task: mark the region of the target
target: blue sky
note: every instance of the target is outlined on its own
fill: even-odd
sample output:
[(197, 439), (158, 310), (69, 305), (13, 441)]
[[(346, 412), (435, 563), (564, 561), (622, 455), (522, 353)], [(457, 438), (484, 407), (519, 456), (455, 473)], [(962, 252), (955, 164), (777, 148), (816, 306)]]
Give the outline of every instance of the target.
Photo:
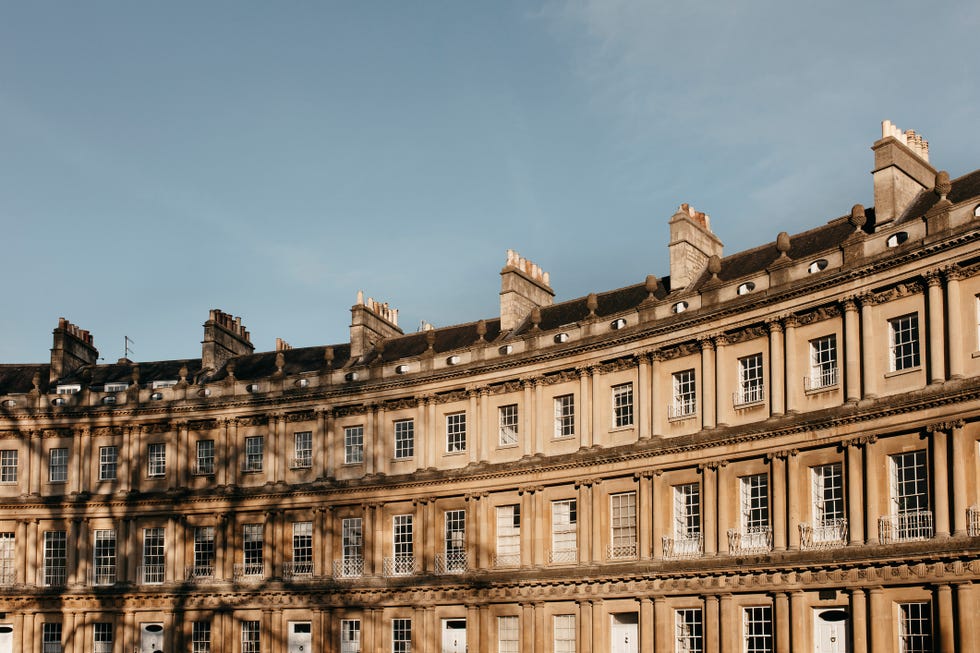
[(955, 177), (980, 167), (980, 2), (679, 3), (575, 0), (567, 2), (20, 2), (0, 0), (0, 271), (5, 297), (0, 316), (0, 363), (44, 362), (59, 315), (91, 331), (106, 362), (122, 356), (124, 334), (133, 339), (136, 360), (198, 357), (205, 319), (211, 307), (242, 316), (258, 350), (271, 350), (277, 336), (297, 347), (345, 341), (356, 290), (398, 307), (406, 333), (425, 320), (439, 326), (496, 316), (504, 250), (514, 248), (549, 272), (558, 301), (640, 282), (649, 274), (667, 274), (667, 221), (682, 201), (708, 213), (729, 254), (814, 226), (872, 201), (870, 148), (886, 118), (929, 139), (932, 163)]

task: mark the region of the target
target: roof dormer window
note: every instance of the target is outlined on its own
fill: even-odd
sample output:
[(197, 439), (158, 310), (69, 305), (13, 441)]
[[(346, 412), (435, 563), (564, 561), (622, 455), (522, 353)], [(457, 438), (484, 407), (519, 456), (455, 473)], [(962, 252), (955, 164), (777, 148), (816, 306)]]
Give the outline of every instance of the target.
[(457, 355), (452, 355), (446, 358), (446, 365), (458, 365), (461, 361), (461, 357)]
[(404, 374), (409, 373), (410, 369), (409, 365), (405, 364), (402, 364), (395, 367), (395, 374)]
[(109, 393), (122, 392), (126, 390), (129, 386), (129, 384), (125, 382), (114, 382), (110, 383), (106, 383), (104, 389), (105, 392)]
[(738, 296), (745, 295), (750, 293), (754, 291), (756, 286), (755, 286), (754, 282), (745, 282), (738, 286), (737, 291)]
[(177, 382), (176, 380), (159, 380), (151, 382), (151, 388), (155, 390), (158, 389), (172, 388), (172, 387), (176, 386)]
[(80, 392), (81, 388), (80, 384), (59, 384), (56, 389), (57, 394), (64, 395), (68, 395), (75, 394)]
[(570, 338), (569, 333), (565, 332), (554, 335), (554, 342), (559, 344), (568, 342)]
[(908, 233), (903, 231), (902, 232), (898, 232), (888, 237), (886, 241), (886, 245), (890, 248), (898, 247), (904, 243), (908, 240)]
[(683, 312), (687, 310), (689, 306), (688, 302), (684, 301), (679, 301), (672, 306), (671, 309), (673, 313), (678, 314)]
[(825, 259), (819, 259), (814, 261), (809, 265), (807, 270), (809, 274), (817, 273), (827, 268), (829, 262)]
[(618, 318), (610, 324), (610, 328), (614, 330), (618, 330), (623, 328), (627, 326), (627, 320), (624, 318)]
[(513, 351), (513, 346), (508, 344), (501, 346), (498, 350), (498, 354), (503, 355), (510, 355)]

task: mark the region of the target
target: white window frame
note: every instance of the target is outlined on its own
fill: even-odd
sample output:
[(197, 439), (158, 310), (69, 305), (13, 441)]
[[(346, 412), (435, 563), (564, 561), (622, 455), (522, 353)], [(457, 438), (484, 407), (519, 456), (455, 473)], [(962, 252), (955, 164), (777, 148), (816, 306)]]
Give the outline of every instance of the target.
[(933, 645), (932, 608), (930, 602), (899, 603), (899, 653), (930, 653), (934, 650)]
[(414, 458), (414, 419), (402, 419), (393, 422), (394, 445), (394, 459), (399, 460), (404, 460)]
[(166, 473), (166, 443), (152, 443), (147, 445), (147, 476), (150, 478), (156, 478), (165, 477)]
[(243, 467), (243, 472), (262, 472), (264, 467), (264, 451), (265, 437), (262, 435), (252, 435), (245, 437), (245, 455)]
[(704, 653), (704, 622), (702, 608), (696, 608), (675, 609), (675, 633), (676, 653)]
[(573, 498), (552, 501), (552, 562), (573, 562), (577, 561), (578, 548), (577, 543), (577, 500)]
[(496, 567), (512, 567), (519, 566), (521, 561), (521, 517), (520, 504), (496, 506)]
[(771, 606), (749, 606), (743, 608), (743, 637), (745, 653), (773, 653), (773, 634), (772, 611)]
[(242, 551), (243, 555), (243, 576), (264, 576), (265, 571), (264, 562), (264, 525), (260, 523), (245, 523), (243, 527)]
[(260, 621), (256, 620), (245, 620), (241, 622), (241, 653), (261, 653), (261, 638)]
[(113, 649), (113, 624), (110, 622), (95, 622), (93, 625), (93, 653), (112, 653)]
[(161, 527), (149, 527), (143, 529), (142, 563), (143, 571), (141, 579), (141, 584), (161, 584), (165, 581), (166, 569), (166, 542), (165, 529)]
[(812, 514), (814, 527), (830, 525), (836, 521), (846, 518), (846, 513), (843, 483), (843, 467), (841, 463), (830, 463), (811, 467), (812, 491)]
[(553, 649), (554, 653), (576, 653), (577, 636), (576, 615), (572, 614), (557, 614), (553, 616), (553, 637), (554, 645)]
[(446, 453), (464, 453), (467, 449), (467, 435), (466, 412), (454, 412), (445, 415), (446, 431)]
[(517, 446), (519, 439), (519, 409), (517, 403), (503, 405), (498, 407), (498, 420), (499, 430), (498, 443), (500, 447), (504, 447)]
[(343, 575), (360, 575), (360, 571), (355, 574), (354, 571), (360, 569), (363, 562), (363, 519), (359, 517), (351, 517), (342, 519), (342, 562), (345, 573)]
[(200, 475), (213, 475), (215, 472), (215, 441), (211, 439), (196, 440), (196, 463), (195, 474)]
[(311, 521), (292, 522), (292, 563), (294, 575), (313, 575), (313, 525)]
[(93, 586), (106, 586), (115, 584), (117, 575), (117, 541), (115, 529), (94, 529), (92, 533), (93, 548), (92, 553), (93, 560), (92, 581)]
[(294, 433), (294, 457), (292, 467), (298, 469), (307, 469), (312, 467), (312, 458), (313, 454), (312, 441), (312, 431), (298, 431)]
[(117, 480), (118, 474), (118, 447), (114, 445), (99, 446), (99, 481), (113, 481)]
[(210, 621), (194, 621), (192, 624), (192, 633), (191, 635), (192, 653), (211, 653), (211, 625)]
[(893, 318), (888, 320), (889, 345), (889, 371), (894, 372), (917, 369), (921, 366), (920, 343), (920, 334), (918, 320), (918, 312)]
[(340, 653), (361, 653), (361, 621), (358, 619), (342, 619), (340, 631)]
[(627, 383), (618, 384), (611, 387), (612, 411), (612, 428), (625, 428), (633, 426), (634, 422), (634, 407), (633, 382), (625, 382)]
[(414, 515), (410, 514), (393, 515), (392, 522), (393, 575), (409, 575), (415, 572), (414, 539)]
[(392, 653), (411, 653), (412, 625), (412, 620), (409, 618), (393, 618), (391, 628)]
[(678, 419), (697, 415), (697, 399), (696, 376), (694, 368), (676, 372), (672, 374), (672, 401), (669, 412), (669, 418)]
[(14, 532), (0, 532), (0, 583), (4, 586), (9, 586), (15, 583), (17, 572), (17, 558), (16, 537)]
[(49, 483), (66, 483), (68, 479), (68, 448), (64, 447), (57, 447), (49, 450)]
[(67, 532), (62, 530), (45, 531), (43, 535), (42, 586), (64, 586), (67, 580)]
[(42, 625), (42, 653), (61, 653), (63, 650), (62, 635), (62, 622), (44, 622)]
[(18, 450), (14, 449), (7, 449), (0, 451), (0, 483), (9, 484), (15, 484), (18, 480)]
[(497, 616), (497, 643), (498, 641), (497, 653), (519, 653), (520, 649), (520, 638), (519, 617), (515, 615)]
[(837, 338), (835, 333), (809, 340), (810, 364), (810, 373), (808, 379), (808, 390), (817, 390), (834, 387), (839, 384), (839, 371)]
[(214, 526), (198, 526), (194, 528), (193, 561), (193, 576), (197, 578), (212, 578), (215, 574), (216, 546)]
[(352, 465), (355, 464), (363, 464), (364, 460), (364, 429), (363, 425), (353, 425), (344, 427), (344, 464)]
[(616, 559), (629, 558), (635, 558), (637, 553), (637, 535), (638, 534), (636, 492), (634, 491), (610, 494), (610, 558)]
[(740, 406), (754, 405), (765, 402), (764, 361), (762, 353), (757, 353), (738, 359), (738, 389), (735, 399), (735, 405)]
[(575, 433), (575, 409), (574, 394), (565, 394), (554, 397), (554, 416), (555, 422), (554, 439), (560, 439), (574, 437)]
[(672, 487), (674, 503), (673, 522), (674, 536), (678, 539), (688, 539), (700, 537), (702, 530), (700, 484), (696, 482), (676, 485)]

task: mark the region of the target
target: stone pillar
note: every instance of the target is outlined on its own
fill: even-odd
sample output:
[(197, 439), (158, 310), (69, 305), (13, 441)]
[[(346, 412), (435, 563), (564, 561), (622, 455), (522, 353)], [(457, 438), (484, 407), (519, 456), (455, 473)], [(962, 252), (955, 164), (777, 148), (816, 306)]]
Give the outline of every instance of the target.
[[(467, 554), (467, 569), (470, 570), (479, 568), (479, 549), (482, 545), (481, 533), (480, 506), (480, 494), (470, 494), (465, 497), (466, 505), (465, 546)], [(525, 528), (522, 528), (521, 533), (523, 538)]]
[(486, 462), (489, 457), (489, 452), (495, 446), (494, 443), (499, 443), (499, 428), (495, 428), (491, 421), (490, 408), (490, 388), (484, 385), (480, 390), (479, 404), (480, 410), (480, 421), (476, 444), (477, 452), (477, 459), (481, 462)]
[(387, 474), (387, 460), (391, 458), (393, 451), (387, 451), (388, 444), (394, 439), (389, 440), (388, 428), (386, 417), (386, 410), (384, 404), (377, 404), (377, 409), (374, 415), (374, 419), (373, 436), (371, 442), (374, 460), (374, 467), (375, 473), (382, 474)]
[(720, 335), (714, 338), (716, 350), (715, 355), (715, 374), (717, 423), (718, 426), (727, 426), (733, 411), (732, 387), (731, 378), (732, 373), (731, 364), (726, 355), (727, 347), (729, 343), (728, 336)]
[[(480, 617), (477, 604), (468, 604), (464, 607), (466, 611), (467, 651), (470, 647), (470, 642), (486, 642), (480, 638)], [(385, 646), (378, 646), (377, 650), (381, 651), (385, 650)], [(478, 643), (474, 648), (478, 650), (480, 646)]]
[(871, 587), (869, 591), (870, 616), (869, 621), (870, 631), (869, 650), (873, 652), (890, 650), (892, 641), (891, 636), (891, 626), (894, 618), (885, 599), (883, 587)]
[(859, 546), (865, 543), (864, 529), (864, 496), (863, 487), (864, 483), (863, 474), (862, 447), (855, 439), (841, 444), (845, 452), (846, 462), (847, 510), (848, 514), (849, 542), (850, 546)]
[(536, 437), (534, 430), (534, 424), (535, 404), (533, 400), (533, 381), (529, 379), (522, 379), (521, 382), (523, 401), (522, 411), (523, 417), (521, 427), (521, 439), (522, 453), (523, 457), (530, 457), (533, 453), (533, 444)]
[(774, 597), (775, 645), (775, 653), (790, 653), (791, 649), (790, 629), (789, 598), (785, 592), (776, 592)]
[(533, 401), (532, 426), (531, 437), (533, 438), (532, 449), (533, 447), (532, 455), (539, 453), (543, 453), (546, 449), (544, 443), (546, 439), (544, 426), (546, 422), (542, 416), (542, 412), (545, 408), (543, 404), (542, 393), (543, 392), (541, 379), (533, 379)]
[(882, 479), (879, 472), (877, 451), (875, 446), (876, 436), (865, 436), (860, 439), (864, 442), (864, 462), (865, 470), (864, 477), (866, 481), (865, 514), (865, 540), (868, 545), (878, 544), (878, 520), (880, 508), (878, 482), (887, 482), (887, 475)]
[(720, 598), (720, 611), (719, 646), (717, 650), (721, 653), (734, 653), (738, 649), (735, 645), (735, 635), (738, 629), (733, 601), (733, 594), (723, 594)]
[(592, 480), (592, 488), (591, 492), (592, 504), (591, 512), (592, 516), (591, 530), (592, 532), (591, 540), (592, 562), (599, 562), (604, 560), (606, 556), (602, 546), (604, 540), (603, 535), (601, 516), (607, 513), (608, 500), (603, 500), (604, 498), (599, 488), (602, 479), (597, 479)]
[(596, 444), (598, 440), (604, 440), (603, 434), (611, 428), (608, 422), (604, 425), (601, 418), (602, 412), (600, 403), (610, 404), (608, 394), (600, 398), (599, 389), (601, 372), (599, 366), (590, 367), (591, 375), (591, 400), (587, 403), (583, 401), (580, 411), (583, 423), (591, 420), (592, 427), (591, 436), (588, 442), (582, 442), (582, 446), (590, 447)]
[(591, 481), (581, 480), (575, 484), (578, 491), (576, 502), (579, 513), (578, 528), (579, 550), (577, 562), (590, 562), (594, 560), (592, 549), (591, 529), (589, 525), (593, 522), (591, 491)]
[(942, 280), (938, 272), (930, 272), (925, 275), (927, 286), (927, 297), (928, 331), (926, 339), (929, 355), (929, 379), (932, 384), (942, 383), (946, 380), (945, 359), (946, 348), (945, 343), (945, 313), (943, 303), (943, 297)]
[(607, 616), (604, 609), (604, 604), (602, 599), (597, 599), (592, 601), (592, 627), (591, 634), (592, 642), (591, 644), (593, 653), (599, 653), (606, 650), (606, 644), (608, 640), (604, 640), (604, 634), (608, 629), (603, 627)]
[(713, 429), (716, 425), (716, 408), (717, 402), (716, 379), (716, 355), (714, 342), (710, 338), (700, 339), (701, 353), (701, 412), (703, 429)]
[(807, 618), (804, 612), (806, 606), (805, 597), (805, 593), (801, 590), (798, 590), (789, 592), (789, 612), (790, 628), (792, 632), (792, 637), (789, 650), (793, 650), (792, 642), (802, 642), (804, 635), (805, 629), (803, 625)]
[[(655, 610), (654, 601), (647, 597), (639, 597), (640, 608), (639, 613), (639, 639), (636, 650), (641, 651), (659, 651), (655, 644), (656, 634), (656, 629), (655, 624), (659, 625), (660, 621), (659, 614), (655, 615)], [(664, 597), (661, 596), (656, 599), (658, 603), (664, 601)]]
[(466, 448), (467, 456), (469, 463), (474, 464), (478, 462), (478, 441), (481, 436), (479, 432), (479, 390), (472, 389), (467, 392), (468, 398), (468, 408), (466, 417), (467, 423), (467, 436)]
[(189, 432), (187, 420), (176, 420), (171, 423), (171, 428), (176, 429), (177, 433), (173, 456), (173, 473), (169, 475), (171, 489), (188, 487), (190, 483), (189, 467), (191, 463), (192, 452), (189, 445)]
[(782, 323), (778, 320), (773, 320), (768, 322), (770, 353), (769, 361), (770, 365), (770, 415), (782, 415), (785, 411), (786, 382), (784, 353), (785, 349), (783, 327)]
[(941, 584), (936, 587), (936, 601), (938, 609), (938, 647), (940, 651), (955, 651), (955, 634), (952, 589), (950, 585), (946, 584)]
[(521, 627), (522, 639), (520, 650), (531, 652), (535, 651), (534, 644), (534, 627), (535, 623), (534, 614), (534, 606), (530, 603), (522, 603)]
[(267, 416), (268, 429), (267, 446), (266, 456), (268, 460), (268, 466), (264, 469), (266, 479), (278, 484), (281, 479), (279, 469), (279, 461), (282, 456), (280, 452), (283, 445), (282, 439), (282, 428), (284, 420), (284, 416), (280, 413), (272, 413)]
[(719, 597), (716, 595), (707, 595), (704, 599), (704, 651), (720, 651)]
[(967, 582), (956, 584), (957, 596), (957, 609), (956, 622), (960, 645), (960, 652), (975, 652), (979, 650), (980, 642), (978, 642), (978, 630), (976, 626), (976, 618), (978, 607), (976, 603), (974, 584)]
[(944, 424), (928, 426), (927, 430), (931, 435), (930, 439), (931, 447), (931, 477), (933, 486), (934, 506), (934, 532), (936, 537), (947, 538), (951, 535), (950, 522), (949, 484), (947, 458), (948, 444), (946, 431), (952, 425)]
[(869, 399), (877, 397), (878, 387), (878, 379), (881, 374), (875, 363), (875, 356), (880, 339), (875, 337), (875, 326), (872, 311), (876, 303), (874, 297), (870, 293), (860, 298), (861, 312), (862, 354), (862, 368), (864, 380), (864, 398)]
[(436, 418), (436, 406), (434, 397), (430, 396), (427, 399), (427, 416), (426, 420), (427, 430), (424, 436), (424, 447), (427, 452), (426, 459), (426, 467), (435, 467), (438, 448), (437, 443), (438, 440)]
[(844, 350), (844, 386), (846, 401), (853, 404), (861, 399), (861, 363), (862, 359), (858, 307), (854, 298), (847, 298), (843, 302)]
[(366, 405), (363, 421), (363, 449), (362, 454), (365, 475), (371, 475), (376, 473), (375, 460), (376, 455), (379, 444), (375, 438), (375, 431), (374, 427), (377, 405), (373, 404)]
[(78, 577), (78, 562), (77, 557), (80, 540), (79, 536), (81, 524), (80, 520), (73, 519), (67, 522), (66, 543), (66, 586), (71, 587), (84, 582), (83, 578)]
[(638, 424), (638, 439), (648, 439), (651, 435), (651, 407), (652, 401), (650, 371), (650, 353), (643, 352), (637, 356), (637, 373), (638, 377), (636, 401)]
[(315, 441), (324, 443), (324, 447), (317, 459), (317, 478), (333, 478), (335, 474), (336, 456), (335, 432), (331, 409), (324, 408), (316, 410), (316, 425), (319, 433), (315, 436)]
[(230, 432), (232, 427), (233, 418), (219, 420), (218, 431), (218, 441), (216, 442), (215, 459), (216, 484), (220, 487), (229, 484), (229, 468), (233, 462), (229, 451), (231, 436)]
[(81, 429), (73, 429), (73, 435), (70, 460), (71, 466), (71, 472), (69, 476), (68, 490), (70, 494), (76, 494), (86, 488), (81, 484), (82, 472), (82, 460), (84, 457), (82, 431)]
[(591, 641), (592, 625), (592, 602), (588, 600), (578, 600), (577, 603), (579, 609), (578, 630), (578, 639), (582, 653), (592, 653)]
[(703, 543), (705, 556), (715, 556), (718, 552), (717, 536), (718, 520), (717, 495), (717, 463), (710, 462), (698, 466), (702, 476), (703, 502)]
[(799, 526), (803, 519), (801, 507), (800, 476), (800, 463), (797, 450), (790, 450), (786, 459), (787, 475), (787, 490), (788, 512), (787, 521), (788, 549), (795, 550), (800, 550), (800, 533)]
[(652, 499), (652, 472), (647, 471), (634, 474), (634, 479), (638, 484), (637, 503), (638, 555), (639, 560), (649, 560), (651, 555), (651, 546), (652, 524), (654, 513)]
[(784, 338), (785, 352), (785, 408), (787, 413), (797, 413), (799, 409), (799, 398), (801, 394), (802, 381), (797, 354), (796, 331), (798, 321), (796, 315), (789, 315), (784, 320), (785, 334)]
[(962, 305), (960, 282), (963, 273), (957, 268), (951, 267), (946, 272), (947, 287), (946, 324), (948, 332), (949, 352), (949, 374), (951, 379), (963, 378), (964, 373), (964, 349), (969, 346), (963, 338), (963, 328)]
[(967, 491), (967, 477), (969, 469), (973, 469), (975, 453), (973, 441), (966, 437), (963, 427), (963, 422), (955, 422), (952, 426), (951, 433), (952, 457), (953, 519), (953, 535), (957, 537), (965, 536), (967, 532), (967, 514), (969, 498)]
[[(653, 648), (651, 649), (653, 653), (670, 653), (673, 649), (671, 642), (672, 636), (674, 632), (674, 626), (672, 622), (671, 615), (664, 596), (656, 596), (654, 600), (654, 626), (651, 632), (653, 639)], [(638, 650), (646, 650), (642, 648)]]
[[(30, 543), (28, 537), (28, 527), (29, 521), (21, 519), (16, 522), (15, 542), (19, 542), (23, 543), (21, 547), (20, 558), (15, 566), (15, 581), (19, 586), (32, 581), (28, 581), (28, 569), (31, 564)], [(18, 553), (15, 548), (15, 555)]]
[(648, 418), (651, 423), (651, 435), (658, 438), (663, 434), (664, 426), (663, 416), (667, 413), (667, 407), (666, 394), (669, 394), (671, 385), (662, 378), (662, 363), (664, 356), (663, 351), (655, 350), (649, 354), (651, 365), (650, 376), (651, 374), (650, 392), (647, 398), (650, 406)]
[(855, 588), (850, 590), (851, 630), (852, 653), (868, 653), (867, 626), (867, 607), (865, 591), (863, 589)]
[(787, 514), (786, 459), (787, 453), (780, 452), (770, 457), (770, 474), (772, 481), (772, 512), (773, 546), (775, 551), (785, 551), (787, 543)]
[[(652, 557), (656, 559), (660, 558), (662, 554), (662, 541), (665, 530), (669, 530), (670, 519), (673, 517), (669, 514), (663, 514), (655, 508), (657, 504), (664, 505), (661, 496), (664, 491), (664, 486), (662, 476), (662, 470), (654, 470), (651, 483), (652, 539)], [(669, 520), (665, 523), (665, 517)]]

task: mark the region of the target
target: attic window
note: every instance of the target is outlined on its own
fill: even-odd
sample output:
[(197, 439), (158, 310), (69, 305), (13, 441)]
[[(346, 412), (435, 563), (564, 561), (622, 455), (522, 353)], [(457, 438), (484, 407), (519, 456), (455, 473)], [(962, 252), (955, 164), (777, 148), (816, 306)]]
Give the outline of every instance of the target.
[(75, 394), (79, 392), (81, 388), (80, 384), (67, 384), (63, 385), (57, 385), (57, 394)]
[(66, 399), (63, 397), (56, 397), (50, 402), (54, 406), (64, 406), (66, 403)]
[(974, 210), (974, 217), (980, 217), (980, 205), (978, 205)]
[(623, 328), (627, 326), (627, 322), (625, 318), (618, 318), (610, 324), (611, 329), (618, 330)]
[(501, 346), (498, 350), (499, 355), (507, 355), (513, 353), (513, 346), (508, 344)]
[(303, 378), (296, 381), (295, 384), (297, 387), (304, 388), (308, 387), (309, 383), (308, 379)]
[(395, 367), (395, 374), (403, 374), (407, 373), (411, 370), (408, 364), (402, 364)]
[(106, 383), (104, 389), (105, 392), (122, 392), (126, 390), (129, 386), (129, 384), (124, 382), (115, 382), (113, 383)]
[(163, 399), (163, 393), (159, 392), (152, 392), (149, 397), (151, 401), (158, 401)]
[(358, 380), (358, 376), (357, 372), (349, 372), (345, 374), (344, 378), (345, 382), (350, 382)]
[(177, 382), (176, 380), (162, 380), (158, 381), (153, 381), (151, 384), (151, 388), (155, 390), (158, 389), (170, 388), (176, 386)]
[(16, 401), (12, 399), (7, 399), (9, 400), (4, 400), (1, 405), (5, 408), (12, 408), (16, 406)]
[(679, 301), (673, 305), (671, 309), (673, 313), (678, 314), (683, 312), (687, 310), (689, 306), (688, 302), (684, 301)]
[(811, 274), (821, 271), (827, 268), (829, 262), (825, 259), (818, 259), (810, 264), (807, 271)]
[(105, 405), (113, 405), (117, 403), (117, 398), (113, 395), (103, 397), (103, 398), (101, 403)]
[(903, 231), (894, 234), (889, 237), (886, 241), (886, 245), (890, 248), (898, 247), (900, 245), (904, 243), (908, 240), (908, 233)]
[(209, 397), (211, 394), (211, 389), (209, 388), (202, 388), (198, 393), (199, 398), (200, 397)]
[(260, 387), (259, 384), (250, 384), (246, 385), (245, 390), (248, 393), (256, 393), (260, 391)]
[(737, 295), (745, 295), (750, 293), (754, 291), (756, 286), (755, 286), (754, 282), (746, 282), (738, 286), (737, 291)]
[(554, 335), (554, 342), (559, 344), (568, 342), (570, 338), (569, 333), (565, 332)]
[(450, 355), (446, 360), (446, 365), (458, 365), (461, 361), (460, 356), (456, 355)]

